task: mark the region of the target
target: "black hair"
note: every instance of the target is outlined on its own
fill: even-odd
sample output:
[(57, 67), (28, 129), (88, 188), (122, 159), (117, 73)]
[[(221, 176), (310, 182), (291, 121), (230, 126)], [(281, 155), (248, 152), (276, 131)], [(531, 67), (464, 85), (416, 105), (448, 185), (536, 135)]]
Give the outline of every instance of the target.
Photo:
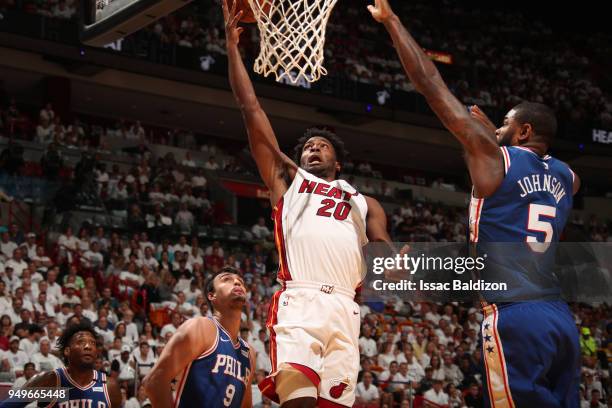
[[(336, 155), (336, 161), (342, 165), (348, 155), (348, 151), (346, 150), (344, 142), (333, 131), (320, 127), (311, 127), (306, 129), (302, 137), (298, 139), (298, 143), (294, 148), (294, 160), (299, 166), (304, 146), (309, 139), (316, 136), (324, 138), (332, 144)], [(336, 176), (341, 172), (339, 171)]]
[(76, 334), (80, 332), (88, 332), (95, 338), (97, 345), (100, 341), (100, 338), (96, 332), (93, 326), (89, 323), (83, 321), (79, 323), (67, 326), (57, 341), (57, 347), (62, 357), (67, 364), (69, 363), (67, 357), (64, 356), (64, 351), (70, 344), (72, 337)]
[(540, 103), (530, 102), (523, 102), (513, 108), (515, 111), (515, 120), (520, 124), (524, 124), (529, 123), (537, 136), (542, 138), (547, 145), (550, 145), (557, 131), (557, 120), (553, 110), (546, 105)]
[(217, 276), (221, 274), (228, 273), (235, 274), (241, 276), (240, 272), (236, 268), (229, 266), (225, 266), (215, 273), (209, 278), (207, 280), (205, 284), (205, 294), (207, 303), (211, 312), (214, 312), (214, 307), (208, 296), (209, 293), (215, 293), (214, 284), (214, 280)]

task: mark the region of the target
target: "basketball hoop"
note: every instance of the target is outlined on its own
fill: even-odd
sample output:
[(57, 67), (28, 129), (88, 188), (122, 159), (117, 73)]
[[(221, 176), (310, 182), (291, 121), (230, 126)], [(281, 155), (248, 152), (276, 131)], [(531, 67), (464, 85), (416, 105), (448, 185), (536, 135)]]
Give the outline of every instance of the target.
[(248, 0), (258, 25), (260, 36), (260, 52), (254, 64), (254, 71), (266, 77), (271, 74), (275, 75), (276, 82), (286, 79), (295, 84), (302, 81), (315, 82), (323, 75), (327, 75), (327, 70), (323, 67), (326, 26), (332, 10), (338, 0)]

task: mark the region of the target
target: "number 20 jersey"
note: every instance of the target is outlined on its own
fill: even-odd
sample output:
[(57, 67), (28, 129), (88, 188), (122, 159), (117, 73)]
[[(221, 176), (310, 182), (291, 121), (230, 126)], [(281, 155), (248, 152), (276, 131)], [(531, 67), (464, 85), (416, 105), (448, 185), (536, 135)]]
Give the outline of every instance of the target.
[(275, 223), (275, 238), (280, 257), (280, 267), (277, 279), (284, 281), (307, 281), (335, 285), (352, 290), (358, 287), (365, 275), (366, 270), (362, 247), (367, 244), (366, 227), (367, 203), (365, 197), (344, 180), (325, 181), (298, 167), (293, 181), (274, 209), (273, 216)]

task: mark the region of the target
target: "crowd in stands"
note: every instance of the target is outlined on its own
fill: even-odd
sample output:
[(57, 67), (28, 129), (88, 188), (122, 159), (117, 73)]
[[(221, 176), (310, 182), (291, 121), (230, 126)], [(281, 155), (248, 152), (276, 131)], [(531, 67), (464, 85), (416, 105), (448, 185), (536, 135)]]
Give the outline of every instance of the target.
[[(532, 19), (520, 11), (496, 11), (462, 6), (446, 0), (400, 2), (397, 6), (397, 12), (422, 46), (427, 49), (450, 54), (454, 65), (444, 67), (452, 91), (464, 102), (504, 112), (524, 99), (546, 103), (555, 109), (559, 117), (581, 124), (596, 122), (599, 127), (612, 128), (612, 101), (610, 89), (600, 87), (607, 83), (606, 74), (609, 70), (610, 37), (605, 34), (558, 33), (541, 21)], [(344, 76), (356, 82), (376, 85), (391, 90), (413, 91), (413, 87), (407, 80), (383, 26), (373, 23), (370, 16), (360, 2), (348, 2), (336, 7), (328, 25), (325, 63), (331, 75)], [(225, 53), (223, 26), (219, 0), (205, 4), (192, 4), (158, 21), (135, 35), (146, 41), (156, 40), (163, 44), (202, 49), (219, 54)], [(26, 1), (24, 10), (52, 17), (67, 18), (75, 16), (75, 2), (64, 0)], [(241, 39), (243, 52), (252, 60), (258, 51), (258, 33), (255, 25), (250, 25)], [(505, 23), (509, 20), (514, 23), (510, 26)]]
[[(112, 205), (118, 196), (135, 200), (137, 196), (147, 195), (155, 197), (154, 203), (170, 200), (171, 204), (186, 203), (191, 209), (198, 200), (205, 200), (206, 190), (206, 181), (202, 169), (209, 171), (223, 171), (229, 173), (253, 176), (253, 169), (235, 154), (246, 148), (245, 143), (225, 149), (205, 135), (198, 135), (188, 130), (160, 128), (135, 121), (105, 119), (82, 115), (73, 115), (73, 120), (66, 120), (56, 113), (52, 104), (48, 102), (40, 109), (30, 107), (22, 108), (14, 98), (0, 97), (0, 136), (33, 141), (46, 148), (40, 162), (42, 174), (49, 180), (55, 180), (66, 173), (62, 151), (66, 149), (95, 153), (110, 153), (110, 140), (118, 140), (131, 143), (130, 147), (114, 152), (137, 158), (141, 163), (132, 167), (126, 175), (115, 166), (107, 168), (106, 164), (100, 164), (95, 171), (100, 183), (98, 191), (104, 201)], [(458, 186), (439, 177), (393, 171), (388, 177), (369, 162), (347, 160), (343, 167), (343, 176), (361, 191), (393, 201), (397, 195), (396, 189), (388, 181), (402, 173), (400, 182), (452, 191), (461, 190)], [(154, 162), (145, 163), (140, 159), (147, 160), (152, 156), (147, 144), (158, 144), (197, 150), (209, 156), (205, 161), (196, 162), (187, 150), (182, 158), (169, 155)], [(173, 186), (174, 192), (161, 198), (155, 190), (159, 183)], [(10, 170), (11, 175), (18, 173), (14, 165)], [(234, 150), (232, 155), (225, 150)], [(118, 184), (119, 179), (123, 179), (124, 183)], [(204, 204), (208, 212), (210, 205)]]

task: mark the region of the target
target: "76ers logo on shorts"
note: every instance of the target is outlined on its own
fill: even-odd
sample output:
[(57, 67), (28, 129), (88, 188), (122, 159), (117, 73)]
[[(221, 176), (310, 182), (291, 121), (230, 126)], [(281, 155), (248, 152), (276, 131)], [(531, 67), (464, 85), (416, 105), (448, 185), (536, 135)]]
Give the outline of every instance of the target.
[(341, 379), (336, 379), (332, 380), (332, 385), (330, 389), (329, 388), (329, 393), (332, 398), (336, 399), (340, 398), (345, 391), (349, 391), (353, 388), (350, 384), (350, 378), (343, 378)]

